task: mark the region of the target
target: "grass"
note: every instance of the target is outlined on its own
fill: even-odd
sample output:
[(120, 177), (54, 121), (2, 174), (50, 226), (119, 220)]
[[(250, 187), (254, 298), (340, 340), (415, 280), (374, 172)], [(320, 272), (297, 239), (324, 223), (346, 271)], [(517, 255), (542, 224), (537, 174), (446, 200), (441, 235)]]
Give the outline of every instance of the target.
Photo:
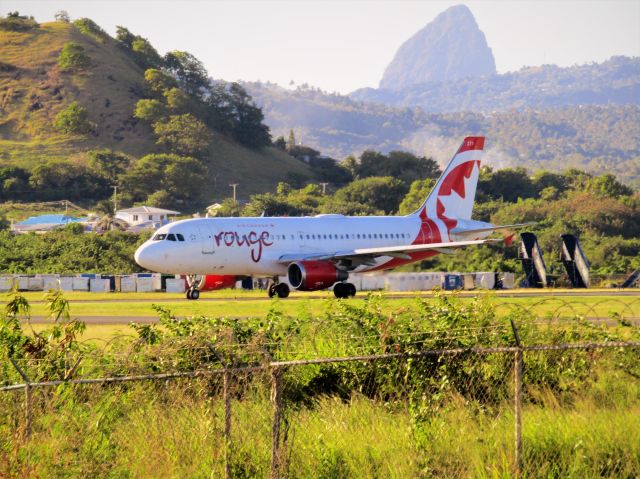
[[(513, 353), (476, 353), (469, 351), (455, 355), (299, 366), (283, 368), (284, 431), (283, 459), (288, 478), (512, 477), (514, 461)], [(421, 309), (430, 319), (426, 320), (401, 304), (412, 299), (383, 300), (373, 295), (364, 308), (358, 302), (303, 299), (299, 304), (316, 303), (328, 308), (326, 318), (305, 314), (291, 319), (273, 310), (245, 323), (208, 320), (164, 321), (162, 335), (153, 340), (115, 342), (108, 348), (74, 345), (61, 329), (34, 344), (10, 320), (2, 324), (0, 354), (18, 350), (25, 369), (35, 379), (59, 378), (73, 362), (78, 378), (220, 367), (218, 358), (233, 354), (238, 362), (251, 361), (255, 350), (279, 359), (341, 356), (389, 351), (413, 351), (417, 346), (458, 347), (513, 344), (511, 329), (493, 316), (495, 308), (487, 302), (439, 295)], [(0, 477), (223, 477), (225, 462), (223, 384), (221, 376), (166, 381), (112, 384), (70, 385), (34, 390), (33, 438), (24, 438), (23, 395), (19, 392), (0, 393), (0, 446)], [(524, 477), (637, 477), (640, 472), (640, 387), (636, 349), (609, 348), (592, 350), (524, 351), (523, 429)], [(233, 372), (230, 383), (232, 438), (229, 458), (234, 478), (269, 477), (273, 412), (270, 370), (246, 370)], [(596, 330), (584, 322), (560, 323), (552, 330), (522, 314), (518, 317), (523, 343), (530, 344), (620, 339), (619, 329)], [(6, 384), (22, 380), (6, 361), (0, 361), (0, 373)], [(75, 347), (82, 349), (80, 362), (74, 362)], [(638, 328), (629, 327), (631, 337), (638, 339)], [(392, 305), (393, 312), (380, 311)]]
[[(140, 293), (65, 293), (65, 297), (70, 301), (72, 314), (79, 316), (136, 316), (153, 317), (158, 316), (152, 306), (156, 304), (168, 309), (179, 317), (196, 315), (242, 317), (263, 315), (274, 303), (285, 315), (309, 314), (318, 315), (323, 313), (329, 301), (334, 301), (332, 292), (302, 293), (294, 292), (291, 297), (285, 300), (266, 300), (266, 291), (223, 290), (203, 293), (200, 301), (186, 301), (182, 294)], [(611, 317), (616, 314), (625, 317), (640, 317), (640, 297), (620, 297), (612, 295), (564, 297), (515, 297), (503, 298), (492, 293), (478, 293), (482, 295), (488, 295), (500, 316), (504, 315), (515, 309), (528, 309), (540, 317), (552, 316), (571, 317), (578, 315), (593, 317)], [(431, 294), (414, 293), (396, 294), (385, 303), (385, 311), (390, 312), (403, 308), (413, 308), (416, 303), (416, 296), (429, 298)], [(47, 316), (46, 306), (42, 301), (43, 293), (23, 293), (32, 305), (32, 316)], [(364, 293), (349, 301), (356, 305), (362, 305), (368, 299)], [(469, 301), (477, 295), (461, 297), (463, 301)]]
[[(0, 427), (4, 455), (0, 462), (0, 472), (6, 477), (30, 476), (39, 477), (222, 477), (224, 473), (224, 415), (218, 387), (203, 381), (177, 382), (165, 385), (139, 384), (123, 387), (58, 388), (57, 393), (35, 394), (39, 405), (32, 439), (26, 443), (11, 434), (5, 420)], [(513, 415), (510, 401), (490, 411), (476, 408), (459, 397), (450, 397), (449, 406), (428, 421), (415, 425), (405, 405), (372, 400), (357, 394), (346, 400), (323, 395), (311, 404), (287, 412), (289, 427), (286, 447), (289, 477), (297, 478), (368, 478), (513, 477)], [(604, 371), (600, 381), (587, 388), (572, 402), (563, 403), (548, 390), (546, 402), (527, 402), (523, 410), (524, 477), (554, 477), (573, 478), (596, 477), (635, 477), (640, 471), (640, 428), (639, 383), (613, 379), (607, 404), (599, 402), (599, 389), (616, 374)], [(232, 400), (232, 467), (234, 477), (268, 477), (271, 452), (271, 407), (267, 388), (259, 386), (241, 400)], [(17, 411), (19, 401), (4, 393), (0, 398), (6, 411)]]

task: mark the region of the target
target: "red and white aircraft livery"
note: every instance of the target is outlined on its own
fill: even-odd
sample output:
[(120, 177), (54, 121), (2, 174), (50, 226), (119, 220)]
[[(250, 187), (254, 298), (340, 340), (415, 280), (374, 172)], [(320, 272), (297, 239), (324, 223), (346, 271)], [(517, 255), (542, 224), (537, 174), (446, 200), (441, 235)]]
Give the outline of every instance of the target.
[(407, 216), (373, 216), (351, 217), (338, 214), (323, 214), (312, 217), (252, 217), (208, 218), (184, 220), (162, 226), (152, 238), (139, 247), (135, 254), (135, 261), (144, 268), (159, 272), (187, 275), (189, 286), (187, 298), (198, 299), (201, 282), (196, 281), (196, 275), (212, 275), (270, 277), (274, 279), (268, 295), (289, 296), (289, 285), (278, 282), (278, 277), (287, 275), (289, 282), (295, 289), (303, 291), (321, 290), (332, 286), (336, 297), (355, 296), (355, 286), (347, 281), (350, 273), (385, 270), (443, 253), (449, 253), (456, 248), (482, 244), (494, 240), (486, 239), (493, 231), (522, 226), (518, 225), (497, 226), (471, 219), (485, 137), (467, 137), (440, 177), (432, 191), (417, 211)]

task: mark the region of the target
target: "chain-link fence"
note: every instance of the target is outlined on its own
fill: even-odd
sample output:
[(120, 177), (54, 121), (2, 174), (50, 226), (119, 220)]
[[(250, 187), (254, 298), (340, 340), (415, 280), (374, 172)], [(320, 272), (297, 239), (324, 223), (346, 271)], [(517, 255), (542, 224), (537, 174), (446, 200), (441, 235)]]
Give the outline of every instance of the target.
[[(144, 429), (134, 428), (130, 441), (158, 441), (159, 449), (176, 448), (194, 468), (181, 471), (188, 476), (206, 469), (212, 477), (490, 477), (503, 476), (542, 477), (638, 477), (640, 473), (640, 342), (573, 343), (520, 345), (488, 348), (468, 347), (430, 349), (328, 358), (273, 360), (265, 350), (257, 361), (246, 351), (240, 361), (210, 345), (198, 348), (182, 348), (157, 356), (158, 363), (136, 367), (138, 359), (131, 355), (109, 365), (80, 366), (89, 358), (69, 360), (69, 378), (40, 381), (28, 377), (28, 364), (10, 360), (23, 381), (3, 387), (3, 408), (12, 412), (16, 434), (35, 435), (48, 426), (37, 417), (79, 403), (93, 403), (101, 422), (109, 407), (98, 399), (109, 391), (112, 403), (120, 398), (151, 398), (159, 404), (129, 408), (129, 421), (145, 423)], [(194, 354), (217, 357), (218, 366), (177, 372), (177, 364), (163, 365), (167, 357), (184, 358)], [(186, 437), (171, 437), (171, 430), (190, 431)], [(157, 470), (157, 476), (172, 475)]]

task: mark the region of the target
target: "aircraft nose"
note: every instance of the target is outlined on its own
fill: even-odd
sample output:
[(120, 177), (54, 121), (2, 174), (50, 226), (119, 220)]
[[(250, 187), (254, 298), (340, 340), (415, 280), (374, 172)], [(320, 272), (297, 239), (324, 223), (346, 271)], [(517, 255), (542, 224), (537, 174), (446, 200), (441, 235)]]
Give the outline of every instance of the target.
[(143, 244), (135, 251), (134, 258), (137, 264), (144, 268), (148, 270), (154, 270), (154, 255), (151, 248), (147, 244)]

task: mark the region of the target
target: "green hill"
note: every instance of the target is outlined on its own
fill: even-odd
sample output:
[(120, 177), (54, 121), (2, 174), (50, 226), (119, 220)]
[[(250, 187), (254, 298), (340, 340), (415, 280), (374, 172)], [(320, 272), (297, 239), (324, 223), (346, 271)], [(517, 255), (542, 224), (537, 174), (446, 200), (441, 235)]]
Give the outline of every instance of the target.
[[(134, 117), (133, 112), (137, 101), (148, 96), (143, 70), (121, 46), (118, 41), (105, 34), (83, 33), (75, 24), (53, 21), (25, 31), (0, 30), (0, 166), (17, 166), (29, 169), (48, 160), (62, 160), (82, 164), (87, 161), (87, 151), (107, 148), (138, 158), (151, 153), (161, 153), (166, 151), (156, 144), (154, 134), (149, 124)], [(243, 196), (275, 188), (276, 183), (288, 177), (308, 178), (312, 176), (307, 166), (281, 151), (271, 147), (256, 149), (246, 147), (215, 131), (208, 150), (201, 158), (207, 165), (211, 201), (229, 195), (228, 182), (241, 182), (239, 193)], [(86, 109), (92, 128), (88, 134), (62, 134), (54, 126), (55, 116), (73, 102)], [(72, 42), (80, 45), (89, 59), (89, 67), (63, 72), (58, 65), (58, 57), (65, 44)]]

